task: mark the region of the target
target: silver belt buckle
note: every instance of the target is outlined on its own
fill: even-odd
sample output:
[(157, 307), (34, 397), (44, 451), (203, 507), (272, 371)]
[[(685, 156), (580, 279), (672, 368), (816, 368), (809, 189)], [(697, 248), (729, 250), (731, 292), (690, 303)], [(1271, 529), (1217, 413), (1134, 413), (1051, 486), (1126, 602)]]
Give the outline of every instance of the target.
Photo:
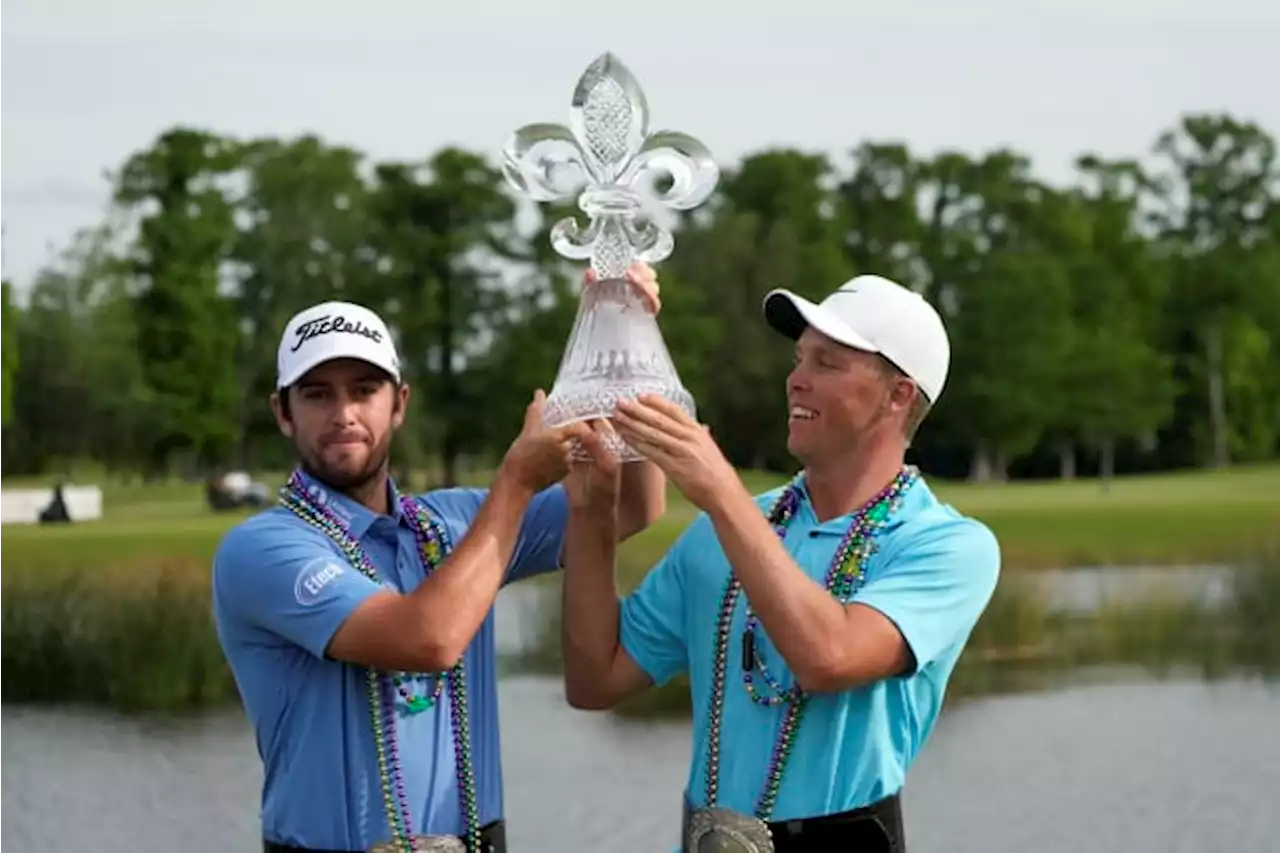
[(771, 831), (765, 822), (755, 817), (724, 808), (698, 809), (690, 808), (684, 833), (684, 853), (774, 853)]
[[(430, 836), (416, 835), (411, 838), (411, 850), (415, 853), (467, 853), (467, 848), (462, 839), (452, 836)], [(371, 847), (368, 853), (403, 853), (403, 849), (394, 842), (384, 842)]]

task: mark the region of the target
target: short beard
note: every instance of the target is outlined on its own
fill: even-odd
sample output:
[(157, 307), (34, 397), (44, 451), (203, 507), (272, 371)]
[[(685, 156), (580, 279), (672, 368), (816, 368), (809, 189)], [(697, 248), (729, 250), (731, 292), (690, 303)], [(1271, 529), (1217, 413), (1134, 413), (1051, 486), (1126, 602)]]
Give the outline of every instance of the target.
[(341, 493), (351, 493), (362, 489), (388, 470), (389, 464), (389, 441), (372, 450), (367, 463), (362, 469), (352, 474), (328, 470), (323, 466), (307, 458), (301, 448), (297, 448), (300, 467), (310, 477)]

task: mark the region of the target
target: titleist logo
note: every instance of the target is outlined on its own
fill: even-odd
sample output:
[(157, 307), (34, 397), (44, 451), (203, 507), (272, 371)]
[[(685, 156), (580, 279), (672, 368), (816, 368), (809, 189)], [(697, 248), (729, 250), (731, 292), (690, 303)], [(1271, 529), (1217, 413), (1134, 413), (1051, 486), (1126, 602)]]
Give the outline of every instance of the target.
[(295, 332), (297, 339), (291, 349), (295, 353), (303, 344), (312, 339), (330, 333), (343, 333), (359, 335), (367, 338), (377, 343), (381, 343), (383, 339), (381, 332), (371, 328), (358, 321), (349, 321), (342, 315), (332, 317), (326, 315), (299, 325)]

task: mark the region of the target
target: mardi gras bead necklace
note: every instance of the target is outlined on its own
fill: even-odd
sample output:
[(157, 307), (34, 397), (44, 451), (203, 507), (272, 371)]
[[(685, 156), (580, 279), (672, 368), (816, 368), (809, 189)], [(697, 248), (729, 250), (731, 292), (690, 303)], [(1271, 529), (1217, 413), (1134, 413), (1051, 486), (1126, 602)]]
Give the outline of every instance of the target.
[[(748, 600), (745, 610), (745, 624), (742, 642), (744, 688), (752, 702), (767, 707), (785, 705), (782, 721), (772, 749), (765, 781), (755, 807), (755, 817), (767, 821), (776, 803), (782, 778), (807, 702), (807, 695), (797, 684), (785, 690), (768, 670), (756, 637), (758, 622)], [(905, 466), (889, 485), (857, 511), (832, 560), (825, 579), (826, 589), (841, 602), (848, 602), (860, 586), (865, 575), (865, 566), (875, 547), (874, 538), (900, 503), (902, 497), (920, 476), (914, 466)], [(720, 747), (730, 629), (735, 609), (742, 590), (740, 582), (731, 572), (721, 600), (708, 719), (709, 741), (706, 768), (706, 806), (716, 807), (718, 795)], [(769, 510), (768, 519), (778, 536), (784, 540), (787, 528), (802, 500), (802, 487), (799, 475), (789, 483)], [(767, 695), (756, 686), (755, 671), (773, 693)]]
[[(472, 757), (464, 659), (446, 673), (420, 674), (381, 671), (369, 666), (366, 671), (370, 716), (385, 810), (395, 845), (405, 853), (410, 853), (413, 828), (408, 805), (396, 731), (397, 695), (405, 712), (411, 716), (435, 706), (448, 681), (457, 778), (466, 843), (469, 853), (480, 851), (479, 811)], [(303, 521), (322, 532), (338, 545), (351, 565), (375, 583), (382, 583), (371, 558), (336, 515), (310, 498), (299, 471), (294, 471), (280, 494), (280, 503)], [(415, 537), (427, 577), (431, 575), (447, 555), (450, 546), (444, 530), (417, 500), (402, 496), (400, 507)], [(427, 680), (431, 686), (422, 694), (411, 693), (408, 685), (417, 680)]]

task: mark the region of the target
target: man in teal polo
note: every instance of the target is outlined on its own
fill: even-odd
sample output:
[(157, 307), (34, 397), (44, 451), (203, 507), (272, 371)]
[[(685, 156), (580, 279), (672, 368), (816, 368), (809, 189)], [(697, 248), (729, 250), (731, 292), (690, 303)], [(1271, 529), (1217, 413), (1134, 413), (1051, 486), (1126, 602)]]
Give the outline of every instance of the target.
[(603, 709), (683, 671), (690, 677), (695, 745), (685, 793), (684, 851), (905, 851), (899, 793), (939, 714), (949, 677), (997, 582), (1000, 559), (997, 541), (986, 527), (939, 502), (917, 470), (903, 461), (911, 438), (944, 389), (951, 351), (942, 319), (923, 297), (882, 277), (860, 275), (817, 304), (780, 289), (766, 296), (763, 312), (771, 326), (795, 342), (795, 366), (787, 380), (789, 449), (804, 468), (789, 484), (753, 498), (706, 429), (660, 398), (620, 404), (610, 427), (661, 469), (701, 513), (636, 590), (619, 605), (612, 575), (617, 528), (612, 499), (618, 466), (606, 466), (572, 493), (565, 582), (564, 645), (567, 697), (576, 708)]

